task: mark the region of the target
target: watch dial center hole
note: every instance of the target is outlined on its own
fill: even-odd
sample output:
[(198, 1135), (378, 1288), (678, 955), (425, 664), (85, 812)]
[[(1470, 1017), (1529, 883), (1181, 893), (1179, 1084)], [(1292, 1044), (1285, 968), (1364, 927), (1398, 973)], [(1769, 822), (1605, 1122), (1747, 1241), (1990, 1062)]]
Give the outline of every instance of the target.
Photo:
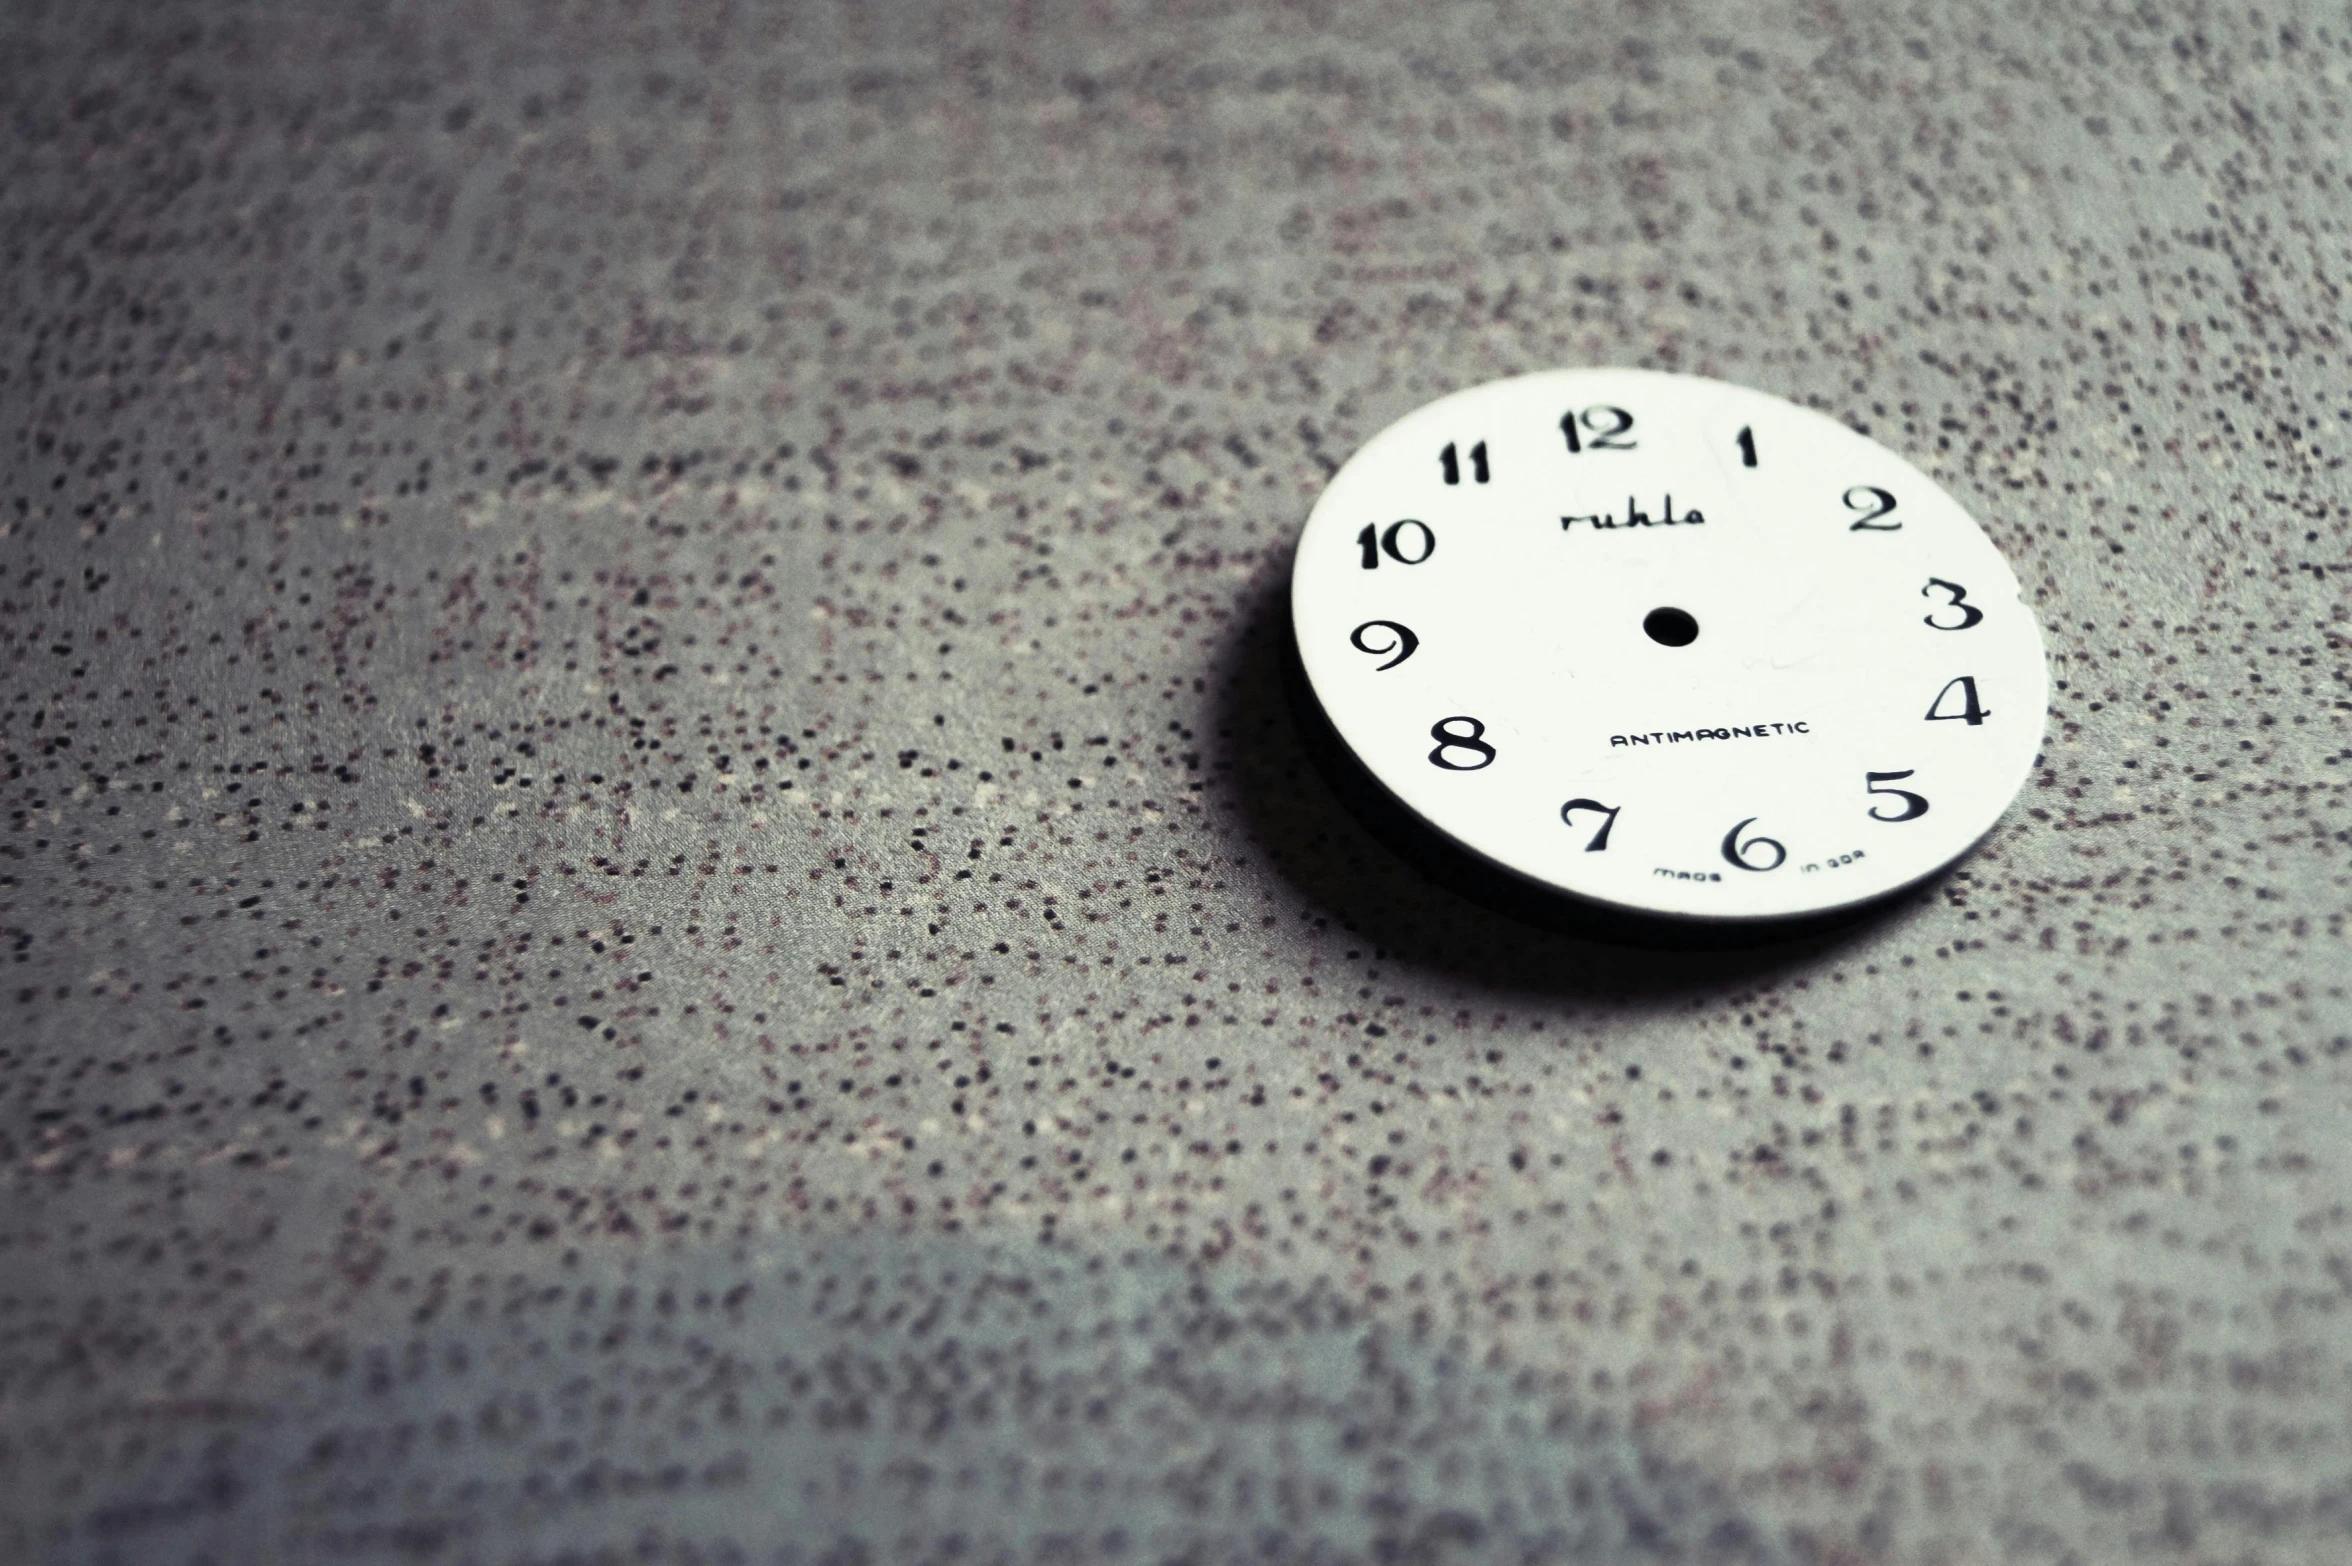
[(1643, 620), (1643, 630), (1653, 641), (1668, 647), (1686, 646), (1695, 640), (1700, 632), (1696, 618), (1680, 608), (1660, 607), (1651, 611)]

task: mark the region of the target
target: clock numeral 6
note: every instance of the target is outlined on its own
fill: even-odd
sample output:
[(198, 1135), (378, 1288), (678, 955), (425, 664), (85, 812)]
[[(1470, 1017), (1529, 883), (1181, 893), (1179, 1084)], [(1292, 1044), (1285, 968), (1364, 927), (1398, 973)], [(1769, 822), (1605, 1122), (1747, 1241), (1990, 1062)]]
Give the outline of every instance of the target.
[(1573, 826), (1572, 814), (1580, 809), (1601, 812), (1603, 819), (1597, 831), (1586, 845), (1585, 852), (1598, 852), (1607, 850), (1610, 835), (1621, 807), (1605, 805), (1594, 799), (1580, 797), (1565, 802), (1559, 812), (1564, 824)]
[[(1970, 726), (1980, 726), (1990, 711), (1981, 705), (1974, 676), (1961, 676), (1950, 681), (1941, 689), (1925, 715), (1927, 721), (1964, 721)], [(1959, 693), (1959, 711), (1943, 711), (1946, 701), (1956, 689)]]
[(1928, 814), (1929, 802), (1925, 797), (1909, 791), (1881, 786), (1913, 777), (1915, 769), (1866, 773), (1866, 792), (1904, 802), (1898, 814), (1883, 814), (1876, 804), (1868, 812), (1872, 819), (1890, 823), (1913, 820)]
[[(1388, 661), (1377, 666), (1375, 672), (1384, 672), (1397, 666), (1413, 655), (1419, 644), (1418, 636), (1402, 623), (1386, 620), (1372, 620), (1358, 626), (1350, 635), (1351, 644), (1360, 651), (1378, 657), (1393, 655)], [(1367, 633), (1382, 630), (1394, 633), (1378, 645), (1367, 639)]]
[[(1482, 721), (1467, 715), (1443, 718), (1431, 727), (1430, 736), (1439, 742), (1428, 755), (1431, 763), (1445, 770), (1460, 771), (1479, 770), (1491, 764), (1496, 758), (1496, 748), (1484, 740), (1485, 727)], [(1475, 755), (1475, 760), (1463, 761), (1447, 759), (1450, 751)], [(1457, 725), (1467, 725), (1467, 733), (1456, 732)]]
[[(1755, 872), (1766, 872), (1779, 868), (1787, 859), (1785, 847), (1778, 841), (1758, 834), (1742, 841), (1740, 834), (1758, 818), (1748, 817), (1739, 822), (1726, 834), (1721, 846), (1722, 857), (1737, 868)], [(1750, 857), (1751, 851), (1768, 850), (1772, 857), (1766, 862), (1753, 862)]]
[(1392, 524), (1383, 531), (1376, 531), (1375, 525), (1367, 524), (1357, 536), (1356, 541), (1361, 551), (1361, 567), (1366, 570), (1377, 569), (1382, 551), (1399, 564), (1416, 565), (1425, 561), (1434, 553), (1435, 543), (1434, 532), (1418, 519), (1405, 519)]

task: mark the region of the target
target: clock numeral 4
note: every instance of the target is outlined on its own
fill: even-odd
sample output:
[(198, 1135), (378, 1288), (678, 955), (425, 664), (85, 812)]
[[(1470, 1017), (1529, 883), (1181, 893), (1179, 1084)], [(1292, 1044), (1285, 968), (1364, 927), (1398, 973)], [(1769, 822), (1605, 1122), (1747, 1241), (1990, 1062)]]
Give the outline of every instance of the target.
[(1416, 565), (1429, 559), (1435, 548), (1434, 532), (1418, 519), (1405, 519), (1392, 524), (1384, 530), (1377, 530), (1375, 525), (1367, 524), (1357, 536), (1356, 542), (1361, 552), (1361, 568), (1367, 570), (1377, 569), (1382, 552), (1399, 564)]
[[(1982, 706), (1973, 676), (1961, 676), (1950, 681), (1941, 689), (1925, 715), (1927, 721), (1963, 721), (1971, 726), (1982, 725), (1990, 710)], [(1958, 710), (1944, 711), (1947, 700), (1956, 690), (1958, 694)]]

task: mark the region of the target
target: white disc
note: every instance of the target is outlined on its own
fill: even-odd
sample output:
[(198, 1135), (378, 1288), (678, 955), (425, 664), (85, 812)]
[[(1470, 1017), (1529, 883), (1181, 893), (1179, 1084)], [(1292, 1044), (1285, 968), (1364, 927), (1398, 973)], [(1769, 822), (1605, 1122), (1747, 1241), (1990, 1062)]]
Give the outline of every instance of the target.
[(1695, 920), (1763, 921), (1825, 913), (1884, 895), (1946, 867), (1995, 823), (2023, 784), (2040, 744), (2048, 691), (2042, 640), (2011, 569), (1954, 499), (1900, 457), (1829, 418), (1769, 395), (1708, 379), (1621, 368), (1550, 371), (1486, 384), (1432, 402), (1381, 431), (1340, 470), (1311, 512), (1291, 580), (1294, 631), (1310, 687), (1346, 747), (1422, 824), (1485, 859), (1568, 895), (1617, 908)]

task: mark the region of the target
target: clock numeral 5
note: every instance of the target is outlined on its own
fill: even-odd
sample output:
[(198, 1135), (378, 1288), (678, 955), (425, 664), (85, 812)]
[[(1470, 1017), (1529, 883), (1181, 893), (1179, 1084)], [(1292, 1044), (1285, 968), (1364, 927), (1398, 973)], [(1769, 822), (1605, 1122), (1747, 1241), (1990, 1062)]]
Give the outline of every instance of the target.
[(1890, 823), (1913, 820), (1928, 814), (1929, 802), (1925, 797), (1909, 791), (1881, 786), (1914, 776), (1914, 769), (1866, 773), (1866, 792), (1904, 802), (1898, 814), (1883, 814), (1876, 804), (1868, 812), (1872, 819)]

